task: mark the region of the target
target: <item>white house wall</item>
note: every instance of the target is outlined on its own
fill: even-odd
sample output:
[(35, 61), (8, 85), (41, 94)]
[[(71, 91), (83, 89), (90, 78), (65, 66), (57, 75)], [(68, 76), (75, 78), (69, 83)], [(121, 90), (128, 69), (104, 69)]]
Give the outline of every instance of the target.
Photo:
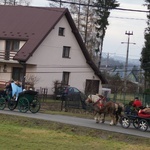
[(5, 40), (0, 40), (0, 51), (4, 51), (5, 47)]
[[(5, 51), (5, 49), (6, 41), (4, 40), (0, 40), (0, 51)], [(19, 48), (20, 50), (21, 48), (25, 43), (27, 41), (20, 41)]]
[[(54, 86), (54, 81), (58, 80), (62, 82), (62, 74), (65, 70), (65, 72), (70, 72), (69, 85), (72, 86), (76, 87), (82, 91), (84, 92), (85, 88), (86, 79), (90, 79), (99, 80), (99, 79), (94, 73), (90, 66), (86, 63), (86, 60), (79, 46), (78, 42), (77, 42), (65, 16), (57, 23), (55, 27), (45, 39), (34, 53), (27, 62), (27, 64), (35, 64), (36, 66), (34, 72), (35, 70), (35, 75), (38, 79), (39, 77), (39, 81), (35, 86), (36, 88), (43, 87), (47, 88), (49, 89), (49, 93), (52, 94), (52, 89)], [(70, 54), (70, 58), (62, 58), (63, 46), (70, 46), (71, 48)], [(58, 31), (59, 27), (61, 27), (65, 28), (65, 36), (58, 36)], [(27, 69), (27, 73), (28, 73), (32, 70)], [(100, 84), (100, 93), (101, 91), (101, 82)]]
[(11, 67), (7, 67), (7, 72), (4, 72), (3, 69), (3, 65), (5, 65), (0, 63), (0, 81), (3, 81), (8, 82), (11, 78), (11, 73), (10, 72), (12, 71)]
[[(12, 67), (23, 67), (19, 65), (17, 61), (12, 60), (10, 61), (9, 59), (9, 61), (2, 59), (0, 61), (0, 81), (6, 81), (6, 82), (10, 80), (12, 77)], [(5, 52), (5, 50), (6, 40), (0, 40), (0, 52)], [(25, 41), (20, 41), (19, 50), (25, 43)], [(4, 71), (4, 64), (6, 64), (6, 71)]]

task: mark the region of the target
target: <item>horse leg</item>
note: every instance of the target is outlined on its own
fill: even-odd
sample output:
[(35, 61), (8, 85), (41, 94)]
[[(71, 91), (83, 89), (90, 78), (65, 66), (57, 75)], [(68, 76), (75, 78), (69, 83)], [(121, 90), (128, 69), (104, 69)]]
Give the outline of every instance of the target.
[(96, 123), (99, 123), (100, 119), (99, 120), (99, 115), (95, 110), (94, 113), (94, 118), (96, 121)]
[(99, 112), (98, 115), (98, 122), (96, 123), (99, 123), (101, 118), (101, 114)]
[(110, 125), (115, 125), (116, 121), (115, 122), (115, 118), (113, 114), (110, 115), (111, 119)]
[(116, 124), (114, 125), (117, 125), (118, 124), (119, 116), (117, 112), (115, 116), (116, 120)]
[(113, 125), (116, 125), (117, 124), (116, 119), (117, 121), (116, 116), (116, 114), (114, 114), (113, 117)]
[(103, 117), (101, 123), (104, 123), (105, 121), (105, 114), (104, 112)]

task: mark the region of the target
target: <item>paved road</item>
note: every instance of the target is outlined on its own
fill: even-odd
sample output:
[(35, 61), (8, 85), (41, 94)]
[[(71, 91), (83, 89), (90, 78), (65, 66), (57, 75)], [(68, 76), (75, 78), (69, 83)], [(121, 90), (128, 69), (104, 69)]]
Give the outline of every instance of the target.
[(7, 114), (21, 116), (32, 118), (41, 119), (51, 121), (63, 123), (75, 125), (80, 126), (92, 128), (105, 130), (110, 131), (117, 132), (125, 134), (133, 135), (138, 136), (149, 138), (150, 138), (150, 126), (149, 129), (145, 132), (143, 132), (134, 128), (135, 127), (131, 127), (127, 129), (122, 128), (120, 125), (114, 126), (110, 126), (107, 121), (105, 124), (96, 124), (94, 120), (92, 119), (87, 119), (75, 117), (66, 116), (62, 115), (55, 115), (39, 113), (33, 114), (29, 112), (25, 113), (20, 113), (20, 112), (16, 110), (12, 111), (5, 109), (7, 110), (0, 110), (0, 113), (3, 114)]

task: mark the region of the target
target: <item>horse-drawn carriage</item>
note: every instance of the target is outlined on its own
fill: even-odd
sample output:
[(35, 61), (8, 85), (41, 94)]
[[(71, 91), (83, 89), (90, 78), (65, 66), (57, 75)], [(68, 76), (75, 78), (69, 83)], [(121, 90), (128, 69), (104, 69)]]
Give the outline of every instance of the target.
[(15, 110), (13, 109), (18, 108), (20, 112), (24, 112), (24, 113), (28, 111), (29, 110), (33, 113), (35, 113), (39, 111), (40, 109), (40, 101), (38, 99), (38, 92), (32, 90), (22, 91), (22, 88), (17, 86), (17, 85), (14, 84), (16, 83), (12, 83), (12, 91), (11, 95), (10, 93), (5, 91), (5, 90), (0, 91), (0, 110), (3, 110), (6, 106), (11, 110)]
[[(140, 111), (135, 110), (132, 106), (127, 105), (125, 108), (124, 116), (121, 118), (120, 122), (122, 127), (125, 128), (129, 128), (131, 124), (132, 126), (133, 124), (133, 127), (142, 131), (147, 131), (148, 127), (150, 127), (150, 113), (148, 113), (144, 111), (146, 108), (144, 109), (138, 110)], [(150, 109), (150, 108), (148, 108), (146, 109)]]

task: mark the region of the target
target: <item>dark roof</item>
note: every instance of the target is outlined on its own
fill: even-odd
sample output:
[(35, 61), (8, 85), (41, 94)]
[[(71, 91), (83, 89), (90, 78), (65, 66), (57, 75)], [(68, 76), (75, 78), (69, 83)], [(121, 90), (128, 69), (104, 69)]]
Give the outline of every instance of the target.
[[(124, 79), (125, 73), (124, 67), (123, 69), (121, 69), (118, 68), (114, 70), (111, 74), (111, 76), (113, 76), (117, 75), (122, 79)], [(135, 76), (132, 71), (130, 67), (129, 70), (127, 67), (127, 72), (126, 73), (128, 77), (131, 73), (132, 74)]]
[(12, 6), (0, 5), (0, 39), (19, 39), (27, 41), (25, 45), (19, 51), (14, 58), (14, 60), (22, 61), (26, 62), (45, 38), (53, 29), (60, 19), (65, 15), (70, 25), (75, 36), (86, 59), (88, 64), (89, 64), (94, 71), (96, 75), (100, 78), (103, 84), (107, 82), (104, 77), (102, 77), (101, 73), (91, 59), (91, 58), (85, 46), (79, 33), (71, 16), (67, 8), (60, 8), (40, 7), (19, 6)]

